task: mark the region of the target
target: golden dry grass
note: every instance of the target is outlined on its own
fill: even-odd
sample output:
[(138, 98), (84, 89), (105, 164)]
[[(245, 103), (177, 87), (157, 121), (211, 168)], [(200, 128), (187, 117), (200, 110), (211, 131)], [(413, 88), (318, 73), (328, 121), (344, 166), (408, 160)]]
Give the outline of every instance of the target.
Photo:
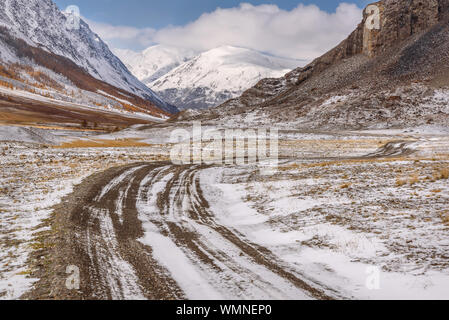
[(64, 149), (85, 148), (115, 148), (138, 147), (147, 147), (152, 145), (138, 141), (140, 140), (132, 139), (110, 140), (96, 139), (98, 140), (78, 140), (70, 142), (64, 143), (58, 146), (53, 147), (59, 149)]
[(403, 178), (399, 177), (397, 177), (396, 182), (396, 186), (399, 187), (403, 186), (407, 184), (407, 180)]
[(449, 179), (449, 170), (446, 168), (444, 168), (440, 170), (440, 175), (441, 179)]
[(410, 176), (409, 180), (409, 184), (412, 185), (413, 185), (419, 182), (420, 181), (420, 177), (419, 177), (418, 173), (414, 173)]
[(445, 180), (449, 179), (449, 170), (446, 168), (439, 168), (438, 170), (437, 168), (433, 175), (433, 179), (431, 180), (436, 181), (441, 180)]
[(345, 183), (341, 185), (340, 188), (341, 189), (349, 189), (350, 188), (352, 184), (350, 183)]
[(447, 212), (442, 212), (441, 211), (440, 216), (444, 224), (449, 226), (449, 211), (445, 211)]

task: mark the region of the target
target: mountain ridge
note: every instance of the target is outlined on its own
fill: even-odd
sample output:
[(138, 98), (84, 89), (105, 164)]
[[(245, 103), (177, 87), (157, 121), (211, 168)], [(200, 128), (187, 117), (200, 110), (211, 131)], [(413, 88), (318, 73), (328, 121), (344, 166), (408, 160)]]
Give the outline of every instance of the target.
[[(111, 52), (106, 44), (100, 39), (98, 35), (91, 31), (88, 25), (81, 19), (79, 29), (71, 30), (66, 28), (67, 18), (58, 8), (52, 0), (5, 0), (0, 3), (0, 24), (8, 29), (12, 36), (25, 41), (28, 45), (40, 48), (46, 51), (68, 58), (86, 71), (95, 78), (139, 96), (150, 101), (158, 107), (168, 112), (175, 113), (177, 109), (168, 104), (131, 74), (122, 62)], [(11, 56), (2, 57), (13, 60)], [(8, 61), (6, 62), (13, 63), (18, 61)]]
[(202, 53), (174, 69), (149, 85), (154, 90), (160, 94), (163, 98), (182, 109), (201, 109), (215, 106), (229, 99), (236, 97), (249, 87), (257, 83), (260, 79), (268, 77), (280, 77), (295, 67), (302, 64), (302, 61), (280, 58), (263, 54), (254, 50), (230, 46), (222, 46)]

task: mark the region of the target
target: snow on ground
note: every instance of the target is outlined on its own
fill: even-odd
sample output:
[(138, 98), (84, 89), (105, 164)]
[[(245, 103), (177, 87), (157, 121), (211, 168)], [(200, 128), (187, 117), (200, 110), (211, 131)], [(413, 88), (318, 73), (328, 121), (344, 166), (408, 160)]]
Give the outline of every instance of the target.
[(94, 238), (88, 231), (87, 239), (88, 243), (93, 243), (94, 249), (93, 251), (90, 246), (88, 253), (92, 260), (94, 251), (98, 257), (100, 265), (109, 267), (106, 273), (107, 284), (111, 291), (112, 300), (118, 300), (122, 299), (133, 300), (145, 300), (145, 297), (138, 283), (138, 278), (132, 265), (128, 262), (121, 258), (117, 237), (114, 231), (114, 227), (112, 219), (108, 211), (98, 209), (92, 206), (88, 209), (92, 212), (89, 217), (89, 223), (94, 223), (98, 220), (100, 224), (99, 228), (101, 239), (107, 243), (106, 251), (107, 255), (103, 252), (104, 250), (99, 241)]
[(56, 149), (43, 147), (33, 144), (6, 142), (0, 142), (0, 164), (2, 168), (0, 175), (0, 239), (0, 299), (16, 299), (26, 292), (36, 280), (29, 277), (31, 272), (27, 265), (27, 259), (33, 248), (33, 239), (39, 232), (45, 230), (40, 227), (44, 219), (50, 216), (52, 207), (73, 190), (73, 186), (79, 183), (86, 177), (94, 173), (112, 167), (137, 162), (158, 160), (165, 151), (158, 149), (147, 148), (71, 149)]
[[(153, 257), (164, 267), (168, 270), (185, 294), (191, 299), (204, 299), (206, 296), (209, 299), (223, 299), (219, 292), (215, 289), (204, 278), (200, 270), (194, 267), (189, 259), (180, 247), (179, 248), (173, 240), (161, 234), (158, 228), (154, 223), (150, 221), (149, 217), (156, 215), (158, 211), (157, 202), (158, 194), (164, 191), (168, 183), (173, 177), (172, 173), (165, 173), (171, 166), (166, 166), (148, 175), (141, 183), (141, 187), (137, 198), (140, 199), (137, 203), (137, 209), (139, 213), (139, 219), (143, 222), (144, 236), (139, 240), (144, 244), (152, 248)], [(143, 186), (154, 180), (159, 182), (154, 183), (153, 187), (148, 191), (148, 195), (142, 195)], [(148, 201), (141, 201), (148, 196)]]
[(449, 133), (449, 127), (440, 126), (434, 125), (424, 125), (415, 127), (399, 129), (390, 129), (368, 130), (358, 131), (359, 133), (381, 135), (396, 135), (411, 136), (416, 135), (421, 137), (424, 136), (447, 136)]
[[(193, 126), (188, 126), (178, 125), (175, 127), (169, 126), (161, 127), (157, 127), (149, 125), (136, 125), (121, 131), (94, 136), (97, 139), (111, 140), (118, 139), (136, 139), (142, 142), (150, 144), (170, 144), (176, 142), (182, 142), (193, 137)], [(219, 130), (215, 127), (209, 126), (202, 126), (201, 129), (203, 133), (210, 130)], [(178, 136), (176, 133), (180, 130), (187, 134), (184, 136), (185, 140), (180, 141)], [(193, 140), (198, 141), (201, 137), (200, 135)]]
[(54, 134), (48, 130), (41, 129), (37, 128), (26, 127), (12, 126), (0, 126), (0, 141), (6, 141), (25, 142), (30, 143), (53, 144), (65, 141), (64, 137), (59, 137)]
[[(429, 145), (422, 144), (416, 157), (385, 160), (299, 161), (282, 166), (278, 174), (266, 177), (250, 172), (247, 168), (210, 168), (201, 173), (201, 186), (212, 210), (224, 225), (234, 228), (254, 243), (267, 247), (278, 257), (280, 263), (287, 263), (299, 272), (340, 292), (345, 296), (360, 299), (449, 299), (449, 242), (447, 235), (449, 228), (449, 189), (446, 170), (449, 166), (447, 139), (443, 145), (437, 145), (429, 160), (421, 158), (429, 154)], [(379, 288), (375, 288), (378, 274)]]
[[(447, 235), (449, 228), (449, 187), (448, 182), (449, 138), (440, 134), (409, 138), (415, 144), (416, 154), (388, 159), (353, 159), (345, 157), (369, 154), (397, 137), (385, 132), (376, 133), (322, 134), (292, 132), (281, 132), (280, 153), (291, 158), (283, 161), (277, 173), (270, 176), (260, 176), (253, 167), (215, 167), (200, 171), (201, 188), (219, 222), (240, 233), (250, 241), (269, 248), (283, 265), (289, 266), (312, 281), (334, 289), (347, 298), (390, 299), (449, 299), (449, 241)], [(55, 149), (27, 143), (58, 139), (41, 130), (1, 128), (0, 137), (24, 142), (0, 142), (0, 230), (0, 299), (16, 299), (28, 290), (36, 279), (31, 279), (26, 260), (33, 249), (33, 239), (42, 229), (39, 224), (51, 214), (51, 207), (72, 191), (74, 185), (93, 173), (124, 164), (167, 159), (168, 146), (155, 145), (147, 148), (69, 149)], [(153, 245), (154, 256), (173, 274), (179, 276), (176, 280), (190, 297), (204, 296), (204, 292), (213, 293), (210, 298), (222, 296), (222, 292), (209, 288), (198, 268), (185, 264), (187, 258), (171, 240), (160, 235), (147, 217), (156, 206), (154, 197), (172, 176), (166, 175), (164, 179), (153, 185), (148, 203), (137, 207), (146, 232), (141, 241)], [(103, 136), (110, 139), (123, 138), (145, 138), (165, 144), (173, 128), (148, 128), (144, 126), (136, 126), (118, 133)], [(236, 250), (224, 242), (217, 235), (190, 221), (186, 220), (212, 247), (232, 253)], [(373, 290), (366, 283), (378, 272), (380, 289)], [(237, 262), (245, 266), (248, 261), (242, 258)], [(400, 132), (395, 132), (400, 138), (405, 139)]]
[[(138, 140), (144, 143), (151, 144), (169, 144), (171, 139), (171, 135), (174, 130), (173, 128), (168, 129), (149, 127), (145, 125), (136, 125), (124, 130), (118, 132), (96, 135), (95, 139), (111, 140), (122, 139), (133, 139)], [(143, 127), (147, 127), (149, 128), (143, 129), (139, 129)]]
[(126, 100), (118, 98), (105, 92), (101, 90), (97, 90), (97, 92), (108, 97), (116, 100), (123, 103), (136, 107), (134, 104)]
[[(141, 241), (152, 248), (153, 256), (161, 266), (164, 266), (183, 291), (188, 299), (224, 299), (228, 300), (245, 299), (311, 299), (308, 295), (287, 280), (260, 263), (254, 261), (254, 256), (250, 257), (245, 255), (240, 247), (214, 228), (215, 223), (202, 223), (188, 212), (199, 212), (194, 207), (197, 200), (198, 192), (196, 185), (188, 191), (182, 187), (191, 177), (191, 173), (185, 171), (178, 175), (171, 171), (181, 169), (170, 166), (165, 166), (152, 171), (142, 182), (138, 196), (137, 208), (145, 233)], [(194, 245), (185, 247), (182, 243), (182, 238), (173, 237), (168, 230), (161, 231), (161, 226), (165, 223), (179, 225), (180, 230), (188, 230), (187, 234), (194, 234)], [(160, 208), (160, 193), (165, 192), (170, 187), (174, 187), (166, 201), (166, 207)], [(195, 254), (196, 250), (200, 251), (202, 255)], [(208, 261), (214, 263), (204, 263)]]

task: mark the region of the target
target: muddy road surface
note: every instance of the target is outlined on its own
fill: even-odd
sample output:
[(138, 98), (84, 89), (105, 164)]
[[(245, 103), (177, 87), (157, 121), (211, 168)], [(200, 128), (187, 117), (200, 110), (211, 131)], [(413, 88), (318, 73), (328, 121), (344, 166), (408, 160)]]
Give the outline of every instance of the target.
[[(140, 163), (124, 167), (111, 169), (88, 178), (55, 208), (53, 229), (57, 229), (46, 241), (46, 248), (36, 254), (46, 261), (38, 263), (41, 279), (24, 298), (89, 299), (293, 299), (326, 299), (343, 298), (331, 289), (316, 283), (279, 261), (268, 249), (249, 242), (241, 233), (220, 223), (203, 195), (198, 175), (205, 167), (197, 165), (187, 166), (176, 166), (169, 163)], [(70, 276), (67, 266), (74, 266), (80, 270), (79, 290), (66, 288)]]
[[(52, 230), (42, 235), (41, 250), (37, 250), (32, 258), (34, 267), (39, 270), (35, 276), (41, 279), (24, 298), (38, 299), (183, 299), (347, 299), (331, 288), (315, 281), (279, 259), (267, 248), (252, 243), (239, 231), (223, 224), (204, 196), (199, 173), (210, 167), (199, 165), (177, 166), (167, 162), (155, 163), (139, 163), (112, 169), (89, 177), (57, 206), (49, 223)], [(365, 157), (376, 158), (413, 153), (407, 142), (399, 141), (388, 145)], [(74, 266), (79, 272), (79, 289), (68, 288), (67, 281)]]

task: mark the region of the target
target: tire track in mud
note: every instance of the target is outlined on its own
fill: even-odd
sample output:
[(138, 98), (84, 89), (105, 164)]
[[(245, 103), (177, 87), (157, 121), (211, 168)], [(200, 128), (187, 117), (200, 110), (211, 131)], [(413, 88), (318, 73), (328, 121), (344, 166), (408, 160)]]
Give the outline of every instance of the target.
[(184, 298), (183, 293), (167, 273), (152, 257), (151, 248), (142, 244), (138, 240), (143, 233), (136, 206), (136, 200), (142, 180), (148, 171), (154, 168), (150, 165), (141, 164), (126, 169), (108, 183), (98, 185), (92, 196), (86, 199), (82, 205), (76, 209), (72, 217), (80, 228), (81, 234), (84, 241), (84, 252), (89, 258), (88, 274), (90, 278), (88, 282), (92, 297), (100, 299), (175, 299)]
[[(55, 224), (62, 230), (57, 234), (53, 248), (46, 255), (52, 259), (47, 267), (41, 266), (42, 271), (34, 290), (24, 298), (33, 299), (47, 298), (68, 299), (159, 299), (163, 300), (184, 299), (327, 299), (340, 298), (338, 294), (330, 289), (315, 283), (276, 261), (276, 257), (266, 248), (250, 243), (236, 231), (227, 228), (217, 222), (202, 192), (198, 175), (204, 167), (198, 165), (186, 166), (177, 166), (166, 163), (140, 163), (124, 167), (111, 169), (89, 178), (79, 186), (55, 208)], [(80, 268), (80, 289), (76, 291), (66, 289), (65, 284), (66, 277), (65, 268), (71, 264)]]
[[(175, 166), (164, 163), (157, 165), (140, 165), (120, 171), (113, 179), (103, 180), (75, 211), (80, 213), (72, 216), (80, 230), (84, 255), (88, 257), (88, 273), (89, 293), (93, 298), (122, 299), (158, 298), (167, 299), (185, 298), (200, 299), (216, 298), (233, 299), (331, 299), (339, 296), (336, 292), (305, 280), (298, 274), (279, 264), (268, 249), (247, 242), (239, 233), (217, 223), (208, 203), (202, 194), (198, 173), (205, 167), (197, 166)], [(166, 291), (154, 287), (155, 280), (162, 284)], [(159, 278), (150, 280), (149, 274), (154, 274), (154, 269)]]
[[(37, 263), (39, 281), (32, 292), (23, 297), (32, 299), (47, 298), (70, 299), (206, 299), (210, 298), (239, 299), (321, 299), (345, 298), (334, 291), (281, 263), (267, 248), (251, 243), (237, 231), (220, 224), (217, 220), (202, 192), (199, 175), (202, 170), (209, 167), (199, 165), (177, 166), (168, 163), (140, 163), (111, 169), (88, 178), (80, 185), (55, 208), (53, 228), (60, 231), (49, 235), (48, 248), (38, 251), (35, 258), (52, 257), (47, 261)], [(408, 154), (414, 151), (409, 142), (397, 141), (388, 144), (365, 158), (378, 158)], [(66, 274), (65, 269), (69, 264), (80, 267), (81, 287), (77, 292), (65, 289)]]
[[(171, 207), (178, 207), (178, 221), (183, 221), (181, 225), (171, 222), (169, 224), (169, 228), (174, 235), (186, 233), (192, 226), (188, 228), (181, 226), (186, 224), (186, 219), (181, 215), (188, 215), (189, 224), (199, 224), (208, 229), (210, 235), (212, 230), (215, 232), (232, 246), (240, 250), (239, 259), (247, 259), (251, 263), (266, 269), (268, 272), (278, 276), (283, 280), (306, 293), (311, 297), (319, 299), (331, 299), (330, 295), (325, 293), (317, 287), (315, 287), (300, 278), (300, 276), (295, 274), (279, 264), (269, 250), (263, 247), (249, 243), (245, 240), (238, 233), (219, 224), (215, 221), (214, 216), (207, 201), (204, 197), (201, 188), (198, 174), (201, 169), (200, 165), (179, 170), (183, 170), (183, 174), (174, 176), (178, 179), (178, 188), (172, 196)], [(274, 298), (268, 294), (275, 294), (278, 288), (276, 288), (277, 283), (266, 279), (261, 279), (254, 270), (246, 269), (234, 258), (222, 251), (217, 246), (215, 250), (211, 250), (214, 246), (209, 243), (202, 244), (202, 250), (208, 250), (214, 259), (223, 263), (233, 272), (243, 274), (252, 279), (253, 283), (257, 280), (261, 282), (259, 288), (264, 288), (265, 290), (271, 286), (271, 292), (267, 292), (269, 298)], [(187, 197), (189, 204), (189, 210), (183, 210), (179, 202), (183, 197)], [(190, 243), (183, 243), (186, 245), (197, 252), (196, 248), (188, 245)], [(202, 231), (203, 236), (207, 238), (207, 232)], [(291, 296), (286, 295), (282, 298), (296, 298)], [(169, 192), (170, 188), (166, 188), (165, 193)], [(222, 273), (226, 270), (218, 270)], [(326, 289), (327, 293), (332, 290)], [(160, 207), (162, 213), (164, 208)], [(284, 292), (277, 292), (282, 295)], [(201, 259), (201, 254), (197, 257)]]
[[(110, 169), (93, 175), (74, 188), (73, 193), (62, 199), (61, 203), (54, 207), (51, 229), (45, 236), (45, 249), (35, 251), (30, 264), (37, 270), (33, 276), (40, 279), (30, 291), (21, 298), (28, 299), (89, 300), (93, 299), (112, 300), (135, 299), (172, 300), (186, 298), (182, 291), (166, 270), (152, 258), (152, 249), (137, 240), (144, 234), (136, 209), (136, 199), (140, 186), (140, 182), (155, 165), (145, 163)], [(66, 268), (72, 265), (78, 267), (80, 272), (80, 290), (69, 290), (66, 286), (67, 277)]]

